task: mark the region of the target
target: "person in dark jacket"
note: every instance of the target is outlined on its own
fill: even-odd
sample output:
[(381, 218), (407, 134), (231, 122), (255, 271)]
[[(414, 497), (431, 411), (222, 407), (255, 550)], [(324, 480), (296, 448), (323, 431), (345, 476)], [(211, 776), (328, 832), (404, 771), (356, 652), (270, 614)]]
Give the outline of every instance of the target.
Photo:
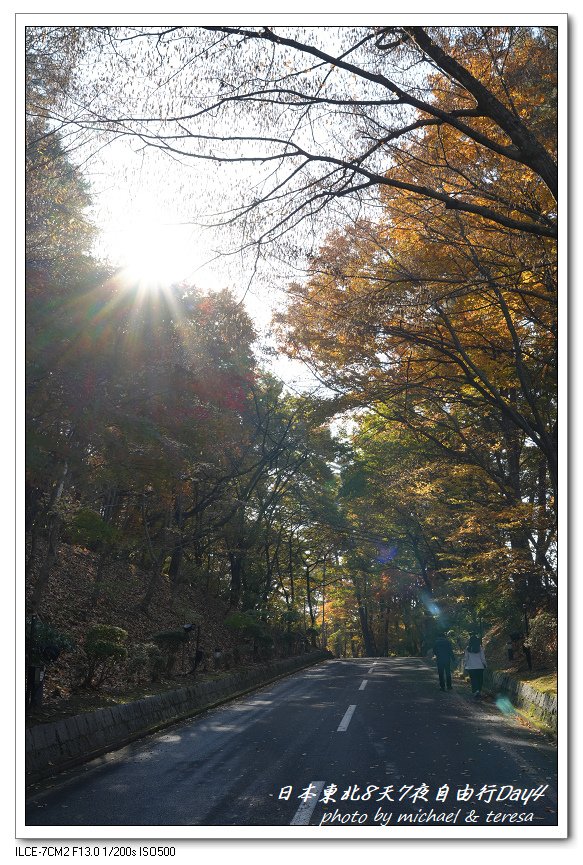
[(433, 653), (436, 659), (439, 681), (441, 690), (445, 690), (446, 686), (449, 691), (452, 687), (451, 666), (456, 660), (451, 642), (447, 638), (444, 633), (440, 633), (435, 641), (433, 649)]

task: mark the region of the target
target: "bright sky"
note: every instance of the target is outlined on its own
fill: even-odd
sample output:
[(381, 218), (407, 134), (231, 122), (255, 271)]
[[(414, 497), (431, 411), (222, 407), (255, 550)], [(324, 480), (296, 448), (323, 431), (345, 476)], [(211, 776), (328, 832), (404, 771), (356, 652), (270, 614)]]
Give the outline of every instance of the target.
[[(106, 42), (90, 54), (75, 76), (80, 93), (72, 107), (92, 124), (97, 116), (140, 117), (124, 124), (145, 138), (120, 138), (99, 150), (98, 157), (86, 163), (96, 199), (97, 222), (104, 231), (103, 247), (114, 260), (161, 275), (166, 268), (169, 279), (181, 274), (211, 288), (227, 285), (239, 296), (245, 296), (250, 313), (264, 325), (274, 304), (282, 301), (287, 283), (298, 276), (289, 265), (271, 260), (268, 268), (260, 267), (249, 288), (250, 277), (255, 274), (255, 251), (251, 247), (245, 256), (225, 257), (224, 253), (240, 244), (252, 246), (254, 240), (296, 205), (286, 203), (287, 185), (276, 186), (290, 171), (294, 179), (290, 186), (303, 186), (308, 176), (291, 171), (300, 166), (283, 159), (281, 173), (273, 151), (283, 152), (290, 140), (314, 152), (345, 154), (354, 148), (354, 129), (348, 119), (322, 105), (302, 111), (266, 101), (258, 108), (251, 101), (240, 111), (234, 102), (219, 110), (207, 110), (223, 92), (249, 89), (244, 82), (255, 76), (279, 76), (284, 85), (304, 87), (298, 72), (298, 54), (281, 47), (271, 56), (270, 46), (224, 39), (207, 31), (184, 38), (184, 30), (158, 41), (132, 32), (112, 46)], [(309, 85), (329, 89), (332, 95), (369, 95), (370, 83), (306, 56), (299, 63), (308, 70)], [(209, 232), (199, 227), (210, 222), (229, 221), (234, 208), (268, 196), (269, 203), (257, 208), (264, 221), (257, 223), (249, 212), (242, 237), (226, 229)], [(352, 26), (314, 27), (307, 40), (335, 54), (357, 40)], [(334, 216), (329, 205), (317, 228), (302, 222), (297, 236), (300, 258), (345, 216)], [(163, 145), (174, 148), (164, 154), (143, 142), (152, 142), (157, 134), (165, 136)], [(265, 135), (281, 139), (275, 145), (258, 142)], [(191, 155), (192, 150), (213, 158), (200, 160)], [(342, 198), (342, 208), (350, 208), (351, 197)], [(280, 194), (270, 198), (269, 193), (275, 186)], [(198, 24), (198, 20), (164, 22)], [(252, 144), (243, 141), (245, 136), (256, 137)], [(328, 169), (320, 166), (315, 170), (325, 174)], [(210, 145), (204, 142), (210, 136), (216, 136)], [(256, 161), (232, 161), (234, 157)]]
[[(228, 232), (202, 228), (194, 222), (205, 222), (206, 215), (201, 212), (197, 191), (206, 183), (205, 164), (195, 160), (187, 166), (178, 166), (154, 151), (139, 154), (128, 141), (111, 145), (101, 150), (98, 157), (87, 163), (87, 175), (92, 185), (95, 204), (91, 215), (100, 232), (95, 251), (113, 265), (126, 269), (130, 278), (159, 285), (185, 281), (205, 290), (231, 289), (244, 305), (263, 341), (268, 338), (271, 316), (276, 307), (281, 306), (292, 271), (282, 274), (270, 269), (251, 279), (252, 268), (249, 260), (237, 255), (225, 255), (224, 251), (233, 247), (233, 239)], [(293, 388), (310, 390), (319, 385), (303, 364), (291, 361), (281, 355), (268, 361), (273, 373)], [(226, 206), (223, 198), (219, 206)]]
[(196, 206), (197, 192), (206, 183), (203, 164), (194, 160), (188, 165), (176, 165), (153, 150), (137, 153), (128, 140), (107, 145), (87, 166), (87, 174), (92, 186), (95, 205), (92, 215), (101, 232), (97, 250), (115, 264), (127, 267), (143, 275), (151, 273), (156, 280), (169, 281), (191, 280), (200, 287), (216, 290), (226, 287), (238, 274), (228, 259), (218, 253), (221, 244), (225, 249), (227, 241), (211, 229), (206, 230), (195, 223), (201, 220), (200, 207)]
[[(291, 269), (274, 262), (254, 276), (252, 256), (223, 255), (236, 241), (227, 231), (205, 230), (201, 223), (212, 221), (209, 211), (230, 208), (230, 171), (223, 166), (220, 174), (207, 162), (194, 159), (174, 161), (125, 138), (100, 150), (98, 157), (87, 163), (87, 173), (92, 184), (95, 203), (95, 220), (101, 232), (98, 250), (114, 264), (126, 268), (138, 280), (150, 279), (156, 283), (188, 281), (203, 289), (215, 290), (227, 287), (244, 303), (258, 330), (264, 335), (268, 332), (271, 313), (284, 301), (286, 287), (295, 275)], [(158, 112), (158, 91), (146, 74), (141, 77), (119, 76), (120, 94), (129, 83), (136, 88), (141, 100), (140, 108), (147, 114)], [(277, 363), (276, 373), (292, 383), (305, 385), (313, 380), (306, 368), (281, 360)], [(254, 175), (249, 172), (248, 194), (263, 190), (260, 183), (253, 189)], [(240, 116), (235, 134), (246, 135), (246, 121)], [(328, 211), (325, 229), (333, 228), (334, 216)], [(97, 79), (99, 66), (91, 67), (90, 75)], [(170, 114), (180, 110), (171, 105)], [(178, 97), (186, 98), (184, 89)], [(239, 182), (243, 170), (239, 165)]]
[[(243, 304), (254, 322), (261, 341), (269, 340), (271, 314), (285, 302), (285, 293), (290, 280), (303, 276), (281, 261), (262, 262), (256, 272), (253, 251), (237, 253), (238, 238), (228, 228), (218, 229), (206, 226), (220, 219), (233, 205), (230, 193), (236, 182), (246, 196), (255, 194), (265, 179), (256, 167), (217, 165), (194, 158), (172, 159), (151, 147), (145, 147), (133, 137), (117, 139), (104, 147), (91, 142), (90, 147), (98, 152), (84, 163), (83, 169), (90, 183), (94, 202), (91, 216), (100, 231), (95, 252), (113, 265), (126, 269), (132, 279), (160, 285), (186, 281), (204, 290), (230, 289)], [(279, 356), (268, 360), (271, 370), (293, 388), (312, 390), (320, 385), (304, 365)], [(146, 75), (140, 80), (139, 76), (127, 76), (120, 80), (120, 92), (131, 82), (131, 100), (138, 92), (137, 114), (144, 112), (164, 116), (163, 99), (159, 104), (147, 94), (151, 83)], [(100, 77), (99, 59), (88, 64), (90, 85)], [(234, 131), (238, 135), (251, 134), (244, 115)], [(180, 109), (169, 103), (168, 113), (180, 113)], [(323, 227), (322, 239), (331, 225), (329, 220)], [(243, 242), (251, 240), (251, 227)], [(140, 86), (145, 96), (140, 97)]]

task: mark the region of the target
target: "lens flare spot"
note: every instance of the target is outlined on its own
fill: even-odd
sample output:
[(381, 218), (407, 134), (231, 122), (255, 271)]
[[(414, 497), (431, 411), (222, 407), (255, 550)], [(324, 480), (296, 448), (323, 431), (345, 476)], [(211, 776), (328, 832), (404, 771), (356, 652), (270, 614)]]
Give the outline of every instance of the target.
[(422, 602), (430, 614), (435, 617), (439, 617), (441, 615), (441, 611), (438, 605), (434, 600), (428, 592), (422, 592), (420, 596)]
[(387, 564), (391, 562), (397, 555), (398, 551), (398, 547), (396, 545), (390, 547), (380, 544), (378, 548), (379, 552), (378, 551), (377, 561), (381, 564)]
[(498, 695), (496, 699), (495, 703), (497, 707), (503, 714), (508, 716), (516, 714), (516, 711), (510, 700), (506, 696)]

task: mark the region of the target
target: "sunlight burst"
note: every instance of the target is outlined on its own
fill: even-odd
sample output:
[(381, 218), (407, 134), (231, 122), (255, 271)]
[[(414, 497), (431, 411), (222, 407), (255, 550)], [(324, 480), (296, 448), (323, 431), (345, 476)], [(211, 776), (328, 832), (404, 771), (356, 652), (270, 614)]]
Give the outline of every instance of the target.
[(168, 287), (172, 284), (187, 278), (192, 268), (192, 242), (182, 226), (174, 226), (144, 220), (136, 223), (122, 235), (119, 258), (127, 281), (138, 284), (149, 291), (157, 291)]

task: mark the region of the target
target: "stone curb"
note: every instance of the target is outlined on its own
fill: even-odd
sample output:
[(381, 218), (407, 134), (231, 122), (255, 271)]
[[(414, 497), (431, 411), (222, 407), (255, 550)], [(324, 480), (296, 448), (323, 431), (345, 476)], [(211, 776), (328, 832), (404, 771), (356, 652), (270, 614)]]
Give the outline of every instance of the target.
[(487, 669), (485, 673), (485, 683), (494, 693), (500, 693), (509, 698), (514, 706), (552, 732), (556, 734), (558, 726), (557, 705), (557, 697), (537, 690), (526, 682), (521, 682), (507, 674)]
[(74, 767), (194, 715), (233, 699), (279, 678), (329, 659), (330, 653), (318, 651), (301, 656), (258, 665), (251, 669), (232, 674), (222, 679), (199, 683), (148, 697), (129, 703), (101, 709), (47, 724), (37, 725), (26, 730), (25, 747), (26, 780), (27, 786)]

